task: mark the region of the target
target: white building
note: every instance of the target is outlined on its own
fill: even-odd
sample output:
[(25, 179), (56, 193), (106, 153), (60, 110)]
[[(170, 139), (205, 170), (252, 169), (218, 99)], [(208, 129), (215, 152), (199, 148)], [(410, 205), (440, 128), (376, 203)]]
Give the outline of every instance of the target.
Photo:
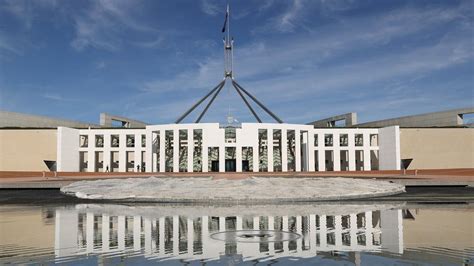
[(143, 129), (78, 129), (58, 127), (57, 150), (57, 171), (114, 172), (132, 172), (137, 171), (158, 172), (269, 172), (335, 171), (400, 170), (400, 159), (399, 130), (398, 126), (376, 129), (340, 128), (331, 128), (317, 129), (310, 125), (261, 123), (243, 123), (238, 127), (222, 127), (217, 123), (197, 123), (187, 124), (150, 125)]
[[(92, 129), (86, 130), (58, 127), (57, 171), (78, 171), (101, 172), (106, 171), (189, 172), (240, 172), (244, 171), (261, 172), (317, 171), (392, 170), (400, 170), (399, 126), (377, 129), (359, 129), (355, 128), (337, 129), (332, 128), (316, 129), (311, 125), (286, 124), (248, 91), (238, 84), (234, 77), (233, 64), (233, 39), (230, 34), (229, 22), (224, 25), (224, 77), (222, 81), (176, 120), (176, 124), (158, 125), (149, 125), (144, 129)], [(199, 123), (228, 80), (230, 82), (247, 107), (259, 123), (243, 123), (239, 126), (220, 127), (219, 123)], [(209, 98), (205, 107), (193, 124), (181, 124), (179, 123)], [(263, 123), (252, 104), (257, 105), (278, 123)], [(226, 23), (230, 18), (229, 7), (227, 7)]]

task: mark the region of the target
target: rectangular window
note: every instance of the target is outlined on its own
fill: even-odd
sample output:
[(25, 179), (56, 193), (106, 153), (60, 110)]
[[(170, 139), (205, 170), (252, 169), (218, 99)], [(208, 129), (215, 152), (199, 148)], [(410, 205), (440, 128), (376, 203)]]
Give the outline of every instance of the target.
[(111, 135), (111, 147), (119, 147), (119, 135)]
[(259, 172), (267, 172), (268, 170), (268, 140), (267, 129), (259, 129), (258, 132), (259, 153)]
[(103, 153), (102, 151), (96, 151), (95, 154), (95, 172), (103, 172), (104, 170)]
[(349, 154), (348, 150), (341, 150), (340, 153), (340, 170), (343, 171), (348, 171), (349, 169)]
[(328, 147), (332, 147), (333, 145), (333, 135), (331, 134), (325, 134), (325, 146)]
[(295, 130), (288, 130), (287, 133), (287, 171), (291, 172), (296, 170), (296, 154), (295, 156), (296, 148), (296, 138), (295, 140), (296, 135)]
[(370, 134), (370, 146), (375, 147), (373, 146), (377, 146), (379, 145), (378, 142), (378, 134)]
[[(117, 151), (112, 151), (110, 154), (110, 172), (118, 172), (119, 170), (119, 152)], [(108, 172), (108, 166), (106, 166), (106, 172)]]
[(193, 148), (193, 171), (196, 172), (202, 172), (202, 129), (194, 129), (193, 132), (194, 147)]
[(318, 134), (314, 134), (314, 147), (318, 147)]
[(253, 147), (242, 147), (242, 171), (245, 172), (249, 172), (253, 171)]
[(179, 172), (186, 172), (188, 167), (188, 132), (185, 128), (185, 130), (179, 130), (179, 140), (178, 144), (179, 158)]
[(174, 134), (173, 130), (166, 130), (165, 133), (165, 172), (172, 172), (173, 170), (174, 164), (173, 160), (174, 154)]
[(273, 171), (276, 172), (281, 172), (282, 170), (282, 137), (281, 130), (277, 129), (273, 129), (273, 167), (274, 167)]
[(146, 136), (147, 135), (143, 134), (141, 136), (141, 147), (146, 147)]
[(208, 170), (211, 172), (219, 172), (219, 147), (208, 147)]
[(355, 153), (355, 157), (356, 161), (355, 165), (356, 167), (356, 171), (363, 171), (364, 169), (364, 154), (363, 150), (356, 150)]
[(82, 152), (79, 152), (79, 171), (82, 172), (86, 172), (88, 169), (88, 152), (86, 151)]
[(348, 134), (340, 134), (340, 146), (346, 147), (347, 145), (348, 147)]
[(134, 151), (127, 151), (126, 154), (126, 172), (133, 172), (135, 168), (135, 155)]
[(80, 146), (81, 148), (88, 147), (88, 135), (80, 135)]
[(104, 147), (104, 135), (95, 135), (95, 146), (98, 147)]
[(326, 171), (334, 171), (334, 152), (331, 150), (326, 150), (325, 153), (325, 165)]
[(126, 135), (126, 146), (129, 147), (135, 147), (135, 135)]
[(363, 134), (355, 134), (355, 146), (363, 146)]

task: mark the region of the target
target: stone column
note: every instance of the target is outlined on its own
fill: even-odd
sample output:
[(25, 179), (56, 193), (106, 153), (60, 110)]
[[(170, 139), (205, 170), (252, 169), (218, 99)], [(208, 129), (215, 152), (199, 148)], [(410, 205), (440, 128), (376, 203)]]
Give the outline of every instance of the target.
[(137, 167), (139, 164), (140, 168), (140, 172), (142, 168), (142, 160), (141, 151), (142, 153), (141, 144), (141, 135), (143, 134), (134, 134), (135, 139), (134, 152), (134, 171), (137, 171)]
[[(95, 172), (95, 151), (92, 145), (89, 144), (88, 147), (87, 152), (88, 150), (88, 159), (87, 157), (88, 162), (88, 166), (87, 171), (90, 172)], [(89, 137), (90, 139), (90, 136)]]
[(236, 172), (242, 172), (242, 147), (240, 146), (236, 146)]
[[(253, 154), (253, 172), (259, 172), (259, 148), (258, 143), (257, 141), (257, 145), (253, 146), (252, 150)], [(258, 138), (258, 133), (257, 136)]]
[(225, 172), (225, 154), (226, 156), (225, 148), (224, 144), (221, 143), (219, 146), (219, 172)]
[(355, 171), (356, 169), (356, 164), (355, 159), (356, 161), (355, 150), (355, 142), (354, 137), (355, 139), (355, 134), (352, 132), (348, 132), (348, 157), (349, 171)]
[(301, 137), (300, 130), (295, 130), (295, 165), (296, 163), (295, 168), (296, 172), (300, 172), (302, 171), (301, 166)]
[[(145, 154), (146, 158), (145, 160), (146, 168), (146, 172), (152, 172), (157, 171), (156, 166), (158, 162), (157, 161), (156, 155), (154, 153), (153, 146), (153, 140), (155, 136), (155, 135), (154, 131), (147, 129), (146, 132), (146, 141)], [(141, 138), (140, 140), (140, 145), (141, 143)]]
[(209, 172), (209, 159), (208, 161), (209, 150), (208, 146), (204, 145), (202, 145), (202, 172)]
[(339, 171), (341, 170), (340, 159), (340, 134), (336, 134), (333, 134), (333, 145), (334, 163), (334, 171)]
[(125, 172), (127, 171), (127, 167), (126, 148), (126, 134), (122, 133), (120, 134), (119, 135), (119, 149), (118, 147), (119, 153), (119, 172)]
[[(308, 171), (313, 172), (315, 171), (315, 167), (314, 148), (314, 135), (312, 131), (310, 131), (306, 134), (308, 134), (307, 149), (308, 154), (307, 159), (308, 157), (307, 169)], [(317, 161), (317, 158), (316, 159)]]
[(308, 161), (308, 147), (308, 132), (304, 131), (300, 131), (300, 135), (301, 147), (301, 171), (308, 171), (309, 167), (308, 166), (309, 159)]
[(274, 164), (273, 143), (273, 130), (272, 128), (268, 128), (267, 131), (267, 143), (268, 151), (267, 156), (268, 172), (273, 172), (274, 170)]
[(160, 157), (160, 161), (159, 159), (160, 167), (160, 172), (165, 172), (166, 164), (165, 160), (166, 158), (166, 132), (165, 130), (161, 130), (160, 133), (160, 151), (159, 149)]
[(364, 168), (365, 171), (370, 171), (371, 169), (371, 163), (370, 158), (371, 160), (370, 153), (370, 134), (368, 133), (363, 133), (363, 144)]

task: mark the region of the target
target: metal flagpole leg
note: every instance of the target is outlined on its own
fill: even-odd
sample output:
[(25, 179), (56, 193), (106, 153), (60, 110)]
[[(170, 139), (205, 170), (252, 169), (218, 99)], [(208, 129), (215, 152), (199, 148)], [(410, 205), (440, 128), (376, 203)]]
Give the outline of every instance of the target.
[(281, 123), (283, 123), (283, 121), (274, 114), (260, 102), (252, 95), (248, 92), (241, 86), (236, 82), (233, 80), (232, 79), (233, 84), (234, 84), (238, 87), (247, 95), (255, 102), (264, 110), (278, 122)]
[(245, 103), (252, 113), (256, 119), (259, 123), (262, 123), (261, 119), (258, 116), (242, 93), (238, 87), (233, 82), (232, 84), (233, 86), (236, 90)]
[(195, 123), (199, 123), (201, 119), (207, 111), (208, 109), (215, 99), (220, 92), (222, 88), (225, 84), (225, 80), (224, 80), (211, 99), (203, 111), (195, 122)]
[(178, 119), (175, 123), (177, 124), (179, 123), (190, 113), (198, 106), (204, 101), (213, 93), (224, 83), (225, 83), (225, 79), (221, 82), (206, 95), (202, 98), (187, 111), (179, 118)]

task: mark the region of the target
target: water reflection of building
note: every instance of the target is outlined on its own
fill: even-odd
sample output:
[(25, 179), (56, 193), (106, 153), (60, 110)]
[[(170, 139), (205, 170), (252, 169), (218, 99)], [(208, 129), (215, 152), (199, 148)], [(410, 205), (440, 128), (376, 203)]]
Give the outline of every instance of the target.
[[(222, 217), (206, 216), (190, 218), (183, 216), (157, 217), (156, 218), (121, 215), (117, 216), (90, 212), (80, 212), (70, 209), (58, 209), (56, 214), (55, 255), (59, 258), (72, 255), (91, 254), (100, 254), (121, 251), (139, 251), (151, 259), (178, 259), (207, 260), (218, 259), (225, 255), (248, 260), (269, 256), (275, 258), (288, 256), (301, 257), (309, 257), (316, 256), (318, 252), (335, 251), (368, 251), (375, 252), (386, 251), (396, 253), (403, 253), (403, 243), (402, 214), (401, 210), (370, 211), (345, 215), (268, 216), (253, 217), (241, 216)], [(240, 242), (228, 243), (210, 238), (210, 234), (214, 232), (246, 229), (291, 231), (303, 236), (294, 241), (274, 242), (244, 243)]]

